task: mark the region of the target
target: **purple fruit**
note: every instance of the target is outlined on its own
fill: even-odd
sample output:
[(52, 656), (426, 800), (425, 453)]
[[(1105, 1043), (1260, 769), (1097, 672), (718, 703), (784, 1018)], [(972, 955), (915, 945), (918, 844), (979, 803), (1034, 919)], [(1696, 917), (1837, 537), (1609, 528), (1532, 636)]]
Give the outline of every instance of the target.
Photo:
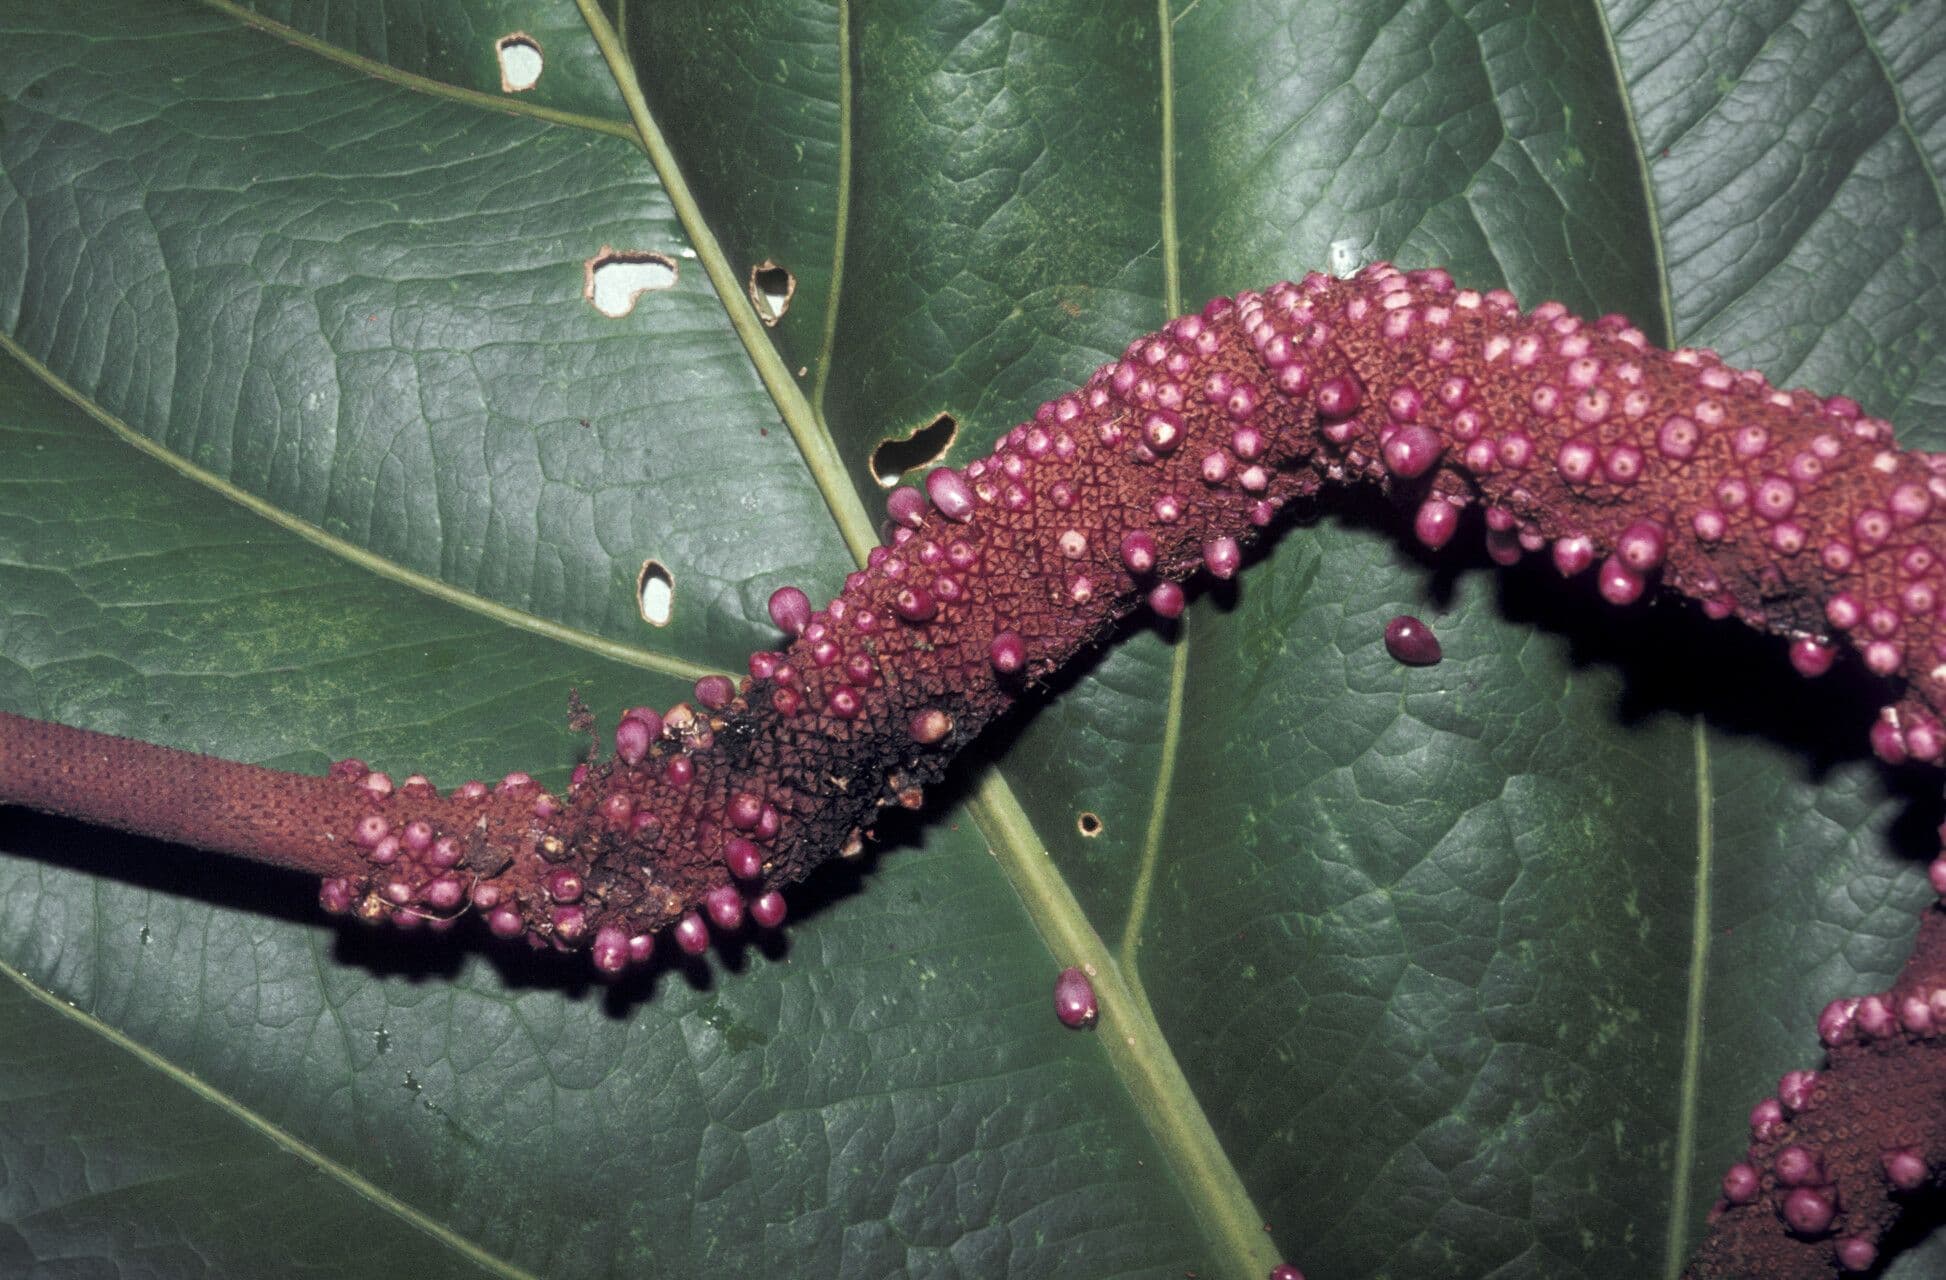
[(1080, 967), (1069, 967), (1058, 975), (1054, 988), (1054, 1007), (1058, 1018), (1065, 1026), (1076, 1029), (1091, 1028), (1098, 1019), (1099, 1009), (1096, 994), (1088, 976)]
[(590, 950), (591, 961), (598, 972), (605, 975), (613, 975), (619, 973), (630, 963), (629, 938), (623, 930), (614, 926), (604, 926), (597, 932)]
[(785, 900), (780, 892), (772, 890), (761, 894), (750, 903), (750, 915), (761, 928), (773, 929), (781, 925), (785, 918), (787, 910)]
[(653, 737), (650, 725), (640, 719), (631, 716), (620, 721), (615, 732), (616, 755), (625, 763), (631, 765), (639, 764), (646, 756)]
[(724, 860), (731, 874), (739, 879), (749, 880), (758, 877), (762, 871), (762, 854), (751, 840), (740, 836), (729, 839), (724, 846)]
[(1436, 664), (1442, 659), (1443, 650), (1437, 637), (1428, 625), (1416, 617), (1408, 615), (1398, 615), (1386, 624), (1384, 635), (1385, 646), (1394, 659), (1406, 665), (1425, 666)]
[(1757, 1170), (1750, 1164), (1741, 1162), (1731, 1166), (1725, 1174), (1721, 1183), (1723, 1195), (1726, 1201), (1733, 1205), (1747, 1204), (1755, 1199), (1761, 1188), (1761, 1178)]
[(720, 931), (731, 932), (741, 927), (744, 916), (744, 902), (740, 893), (732, 886), (722, 886), (706, 892), (704, 901), (706, 910), (711, 921)]
[(1835, 1206), (1829, 1193), (1823, 1190), (1800, 1186), (1791, 1191), (1784, 1201), (1783, 1212), (1785, 1220), (1792, 1231), (1802, 1236), (1814, 1237), (1828, 1232), (1835, 1218)]
[(802, 590), (794, 586), (785, 586), (775, 591), (770, 597), (768, 603), (768, 612), (775, 625), (786, 634), (794, 637), (802, 634), (811, 620), (812, 608), (809, 598)]
[(700, 915), (692, 911), (683, 915), (674, 928), (674, 937), (679, 948), (685, 953), (692, 956), (700, 955), (709, 948), (708, 930)]

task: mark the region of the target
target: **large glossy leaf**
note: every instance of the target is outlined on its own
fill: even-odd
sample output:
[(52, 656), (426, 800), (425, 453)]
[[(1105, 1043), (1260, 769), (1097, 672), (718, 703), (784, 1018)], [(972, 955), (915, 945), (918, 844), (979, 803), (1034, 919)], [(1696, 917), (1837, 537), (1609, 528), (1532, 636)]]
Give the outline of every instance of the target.
[[(869, 530), (875, 448), (947, 413), (961, 461), (1140, 332), (1206, 295), (1381, 256), (1603, 311), (1890, 414), (1910, 444), (1946, 444), (1946, 31), (1919, 7), (1859, 0), (1104, 4), (732, 0), (704, 5), (380, 0), (355, 5), (27, 1), (0, 11), (0, 707), (294, 769), (350, 754), (444, 783), (521, 766), (558, 780), (580, 750), (563, 717), (570, 686), (608, 717), (770, 642), (762, 601), (785, 580), (832, 591)], [(779, 948), (742, 948), (609, 992), (569, 965), (331, 930), (303, 884), (15, 811), (0, 826), (0, 1274), (17, 1275), (1255, 1275), (1285, 1255), (1314, 1275), (1636, 1276), (1671, 1272), (1696, 1234), (1751, 1101), (1815, 1054), (1814, 1009), (1891, 976), (1909, 939), (1936, 812), (1930, 780), (1887, 776), (1860, 758), (1869, 690), (1801, 686), (1778, 650), (1669, 609), (1621, 618), (1544, 573), (1402, 551), (1392, 515), (1372, 506), (1306, 523), (1167, 636), (1139, 628), (1044, 707), (995, 733), (951, 795), (861, 871), (821, 877)], [(677, 279), (611, 318), (583, 298), (584, 264), (605, 248), (666, 255)], [(1092, 961), (1109, 1004), (1098, 1035), (1064, 1032), (1047, 1007), (1056, 969)], [(1429, 670), (1393, 665), (1378, 638), (1398, 611), (1432, 619), (1449, 657)], [(545, 59), (532, 93), (504, 93), (494, 42), (520, 33)], [(766, 261), (795, 277), (789, 311), (766, 329), (743, 292)], [(641, 621), (636, 576), (654, 558), (675, 580), (669, 625)], [(1921, 1246), (1891, 1274), (1928, 1275), (1946, 1253)]]

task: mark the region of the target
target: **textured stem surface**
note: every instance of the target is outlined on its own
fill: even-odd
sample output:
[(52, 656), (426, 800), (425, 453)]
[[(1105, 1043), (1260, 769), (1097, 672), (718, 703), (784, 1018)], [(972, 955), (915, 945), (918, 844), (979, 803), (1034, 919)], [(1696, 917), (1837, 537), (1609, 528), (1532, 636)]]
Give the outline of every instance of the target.
[[(1211, 303), (1145, 338), (1007, 434), (994, 454), (890, 495), (888, 539), (823, 610), (794, 587), (777, 592), (770, 609), (789, 646), (751, 657), (749, 680), (699, 680), (694, 705), (630, 712), (616, 731), (614, 757), (579, 769), (565, 797), (543, 793), (524, 773), (439, 796), (419, 777), (400, 784), (348, 761), (329, 780), (301, 779), (0, 717), (0, 797), (322, 873), (325, 907), (411, 927), (477, 910), (495, 935), (591, 952), (603, 973), (646, 960), (661, 929), (695, 953), (717, 932), (782, 923), (782, 891), (830, 856), (860, 851), (880, 807), (917, 807), (952, 755), (1023, 694), (1142, 606), (1174, 618), (1191, 576), (1233, 577), (1249, 544), (1291, 503), (1342, 485), (1375, 484), (1412, 508), (1415, 535), (1434, 550), (1453, 539), (1468, 508), (1483, 508), (1488, 550), (1502, 564), (1545, 551), (1564, 575), (1594, 570), (1601, 595), (1620, 608), (1662, 590), (1696, 599), (1706, 613), (1788, 636), (1798, 672), (1821, 676), (1848, 646), (1869, 670), (1902, 683), (1871, 733), (1885, 760), (1946, 760), (1945, 549), (1939, 536), (1946, 481), (1939, 459), (1895, 449), (1890, 428), (1847, 400), (1778, 389), (1706, 351), (1659, 351), (1621, 316), (1586, 323), (1552, 302), (1522, 314), (1507, 292), (1459, 289), (1442, 270), (1403, 273), (1381, 263), (1346, 281), (1317, 275)], [(1844, 1187), (1833, 1220), (1875, 1242), (1883, 1219)], [(1926, 1053), (1915, 1088), (1941, 1114), (1935, 1054)]]
[(1781, 1078), (1776, 1094), (1759, 1102), (1751, 1114), (1751, 1143), (1746, 1158), (1725, 1175), (1723, 1195), (1712, 1212), (1712, 1229), (1684, 1273), (1693, 1280), (1763, 1277), (1767, 1280), (1811, 1280), (1872, 1269), (1878, 1261), (1879, 1243), (1906, 1203), (1939, 1189), (1946, 1164), (1946, 944), (1946, 911), (1936, 905), (1926, 911), (1914, 950), (1889, 992), (1832, 1002), (1819, 1022), (1828, 1058), (1824, 1071), (1794, 1071)]
[(293, 775), (0, 712), (0, 799), (102, 825), (326, 877), (357, 873), (364, 858), (335, 837), (359, 816), (356, 798), (333, 780)]
[(328, 873), (327, 902), (419, 919), (458, 875), (499, 932), (570, 945), (609, 935), (639, 939), (682, 920), (693, 942), (705, 913), (723, 929), (831, 855), (860, 849), (879, 807), (917, 805), (955, 752), (1018, 697), (1143, 606), (1174, 617), (1189, 577), (1235, 575), (1245, 548), (1291, 502), (1344, 484), (1377, 484), (1413, 508), (1416, 535), (1436, 549), (1452, 539), (1468, 506), (1483, 507), (1489, 551), (1504, 563), (1546, 549), (1564, 574), (1596, 569), (1601, 593), (1619, 607), (1660, 589), (1697, 598), (1706, 612), (1791, 636), (1798, 670), (1821, 675), (1846, 640), (1869, 669), (1906, 683), (1872, 733), (1888, 760), (1946, 758), (1939, 706), (1946, 679), (1939, 629), (1946, 579), (1936, 511), (1946, 500), (1937, 460), (1893, 448), (1890, 428), (1848, 401), (1780, 390), (1701, 351), (1660, 352), (1619, 316), (1585, 324), (1552, 302), (1523, 315), (1506, 292), (1458, 289), (1442, 270), (1403, 273), (1380, 264), (1347, 281), (1319, 276), (1213, 302), (1148, 337), (1006, 435), (994, 454), (890, 496), (890, 537), (823, 610), (794, 587), (776, 593), (771, 614), (792, 639), (785, 651), (753, 655), (749, 680), (702, 679), (693, 705), (628, 713), (611, 760), (579, 769), (566, 797), (543, 794), (521, 773), (441, 799), (419, 778), (400, 786), (351, 766), (327, 783), (130, 747), (120, 749), (0, 720), (1, 797)]

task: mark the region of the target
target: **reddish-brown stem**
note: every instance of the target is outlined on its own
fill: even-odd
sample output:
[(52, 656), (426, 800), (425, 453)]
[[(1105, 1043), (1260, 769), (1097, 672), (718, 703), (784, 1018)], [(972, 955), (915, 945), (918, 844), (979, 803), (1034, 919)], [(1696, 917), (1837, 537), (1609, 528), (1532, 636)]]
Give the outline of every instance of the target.
[[(416, 778), (395, 790), (388, 778), (349, 761), (326, 778), (288, 773), (0, 712), (0, 801), (317, 876), (325, 883), (322, 899), (329, 909), (375, 920), (390, 917), (405, 925), (457, 915), (465, 900), (428, 912), (421, 890), (443, 873), (475, 893), (490, 884), (496, 901), (546, 897), (539, 885), (562, 847), (534, 815), (539, 791), (530, 783), (475, 797), (443, 796)], [(442, 866), (417, 865), (400, 836), (418, 823), (428, 839), (450, 838), (452, 857)]]
[[(1869, 671), (1903, 682), (1871, 735), (1886, 760), (1946, 763), (1946, 459), (1896, 449), (1890, 428), (1847, 400), (1782, 390), (1703, 351), (1659, 352), (1621, 316), (1585, 323), (1553, 303), (1522, 314), (1509, 294), (1458, 289), (1442, 270), (1402, 273), (1381, 264), (1345, 282), (1320, 276), (1212, 303), (1135, 343), (1075, 392), (1046, 403), (988, 456), (891, 497), (892, 536), (822, 611), (799, 592), (772, 599), (773, 618), (795, 638), (782, 652), (753, 655), (748, 681), (699, 681), (696, 708), (633, 712), (617, 732), (617, 756), (583, 769), (560, 799), (518, 774), (441, 798), (421, 779), (400, 786), (359, 766), (302, 778), (8, 717), (0, 718), (0, 798), (321, 874), (326, 908), (410, 927), (477, 909), (498, 936), (591, 951), (604, 974), (644, 960), (663, 927), (691, 952), (752, 916), (770, 928), (783, 919), (782, 891), (831, 855), (860, 847), (878, 808), (919, 805), (954, 753), (1022, 694), (1143, 606), (1173, 618), (1188, 577), (1237, 573), (1245, 548), (1288, 504), (1349, 485), (1376, 485), (1414, 508), (1414, 534), (1434, 551), (1455, 537), (1465, 508), (1484, 507), (1488, 552), (1501, 564), (1544, 551), (1565, 576), (1593, 571), (1602, 596), (1620, 608), (1658, 591), (1694, 598), (1706, 613), (1790, 637), (1796, 669), (1814, 678), (1849, 648)], [(1913, 1138), (1932, 1172), (1946, 1112), (1939, 1076), (1946, 1003), (1937, 1028), (1908, 1029), (1919, 1048), (1835, 1043), (1827, 1106), (1806, 1111), (1802, 1132), (1841, 1146), (1878, 1104), (1896, 1096), (1934, 1135)], [(1830, 1232), (1784, 1231), (1783, 1240), (1877, 1238), (1897, 1205), (1848, 1173), (1838, 1181)], [(1723, 1215), (1721, 1233), (1778, 1231), (1774, 1196)], [(1941, 931), (1930, 919), (1909, 985), (1943, 981), (1931, 953)], [(1699, 1277), (1746, 1265), (1712, 1237)], [(1824, 1240), (1819, 1272), (1842, 1260)]]
[(1855, 1273), (1875, 1268), (1879, 1242), (1909, 1200), (1938, 1188), (1946, 1165), (1946, 1040), (1937, 1030), (1946, 1020), (1946, 911), (1936, 904), (1925, 910), (1915, 948), (1889, 992), (1866, 998), (1880, 1003), (1861, 1019), (1862, 1000), (1836, 1002), (1823, 1019), (1828, 1049), (1826, 1067), (1808, 1080), (1785, 1078), (1782, 1105), (1768, 1098), (1753, 1115), (1752, 1142), (1735, 1178), (1756, 1175), (1754, 1195), (1745, 1181), (1734, 1204), (1723, 1198), (1712, 1212), (1712, 1229), (1685, 1271), (1689, 1280), (1827, 1280), (1835, 1273)]
[(356, 874), (364, 857), (337, 837), (359, 817), (358, 798), (341, 781), (286, 773), (0, 712), (0, 799), (97, 824), (325, 877)]

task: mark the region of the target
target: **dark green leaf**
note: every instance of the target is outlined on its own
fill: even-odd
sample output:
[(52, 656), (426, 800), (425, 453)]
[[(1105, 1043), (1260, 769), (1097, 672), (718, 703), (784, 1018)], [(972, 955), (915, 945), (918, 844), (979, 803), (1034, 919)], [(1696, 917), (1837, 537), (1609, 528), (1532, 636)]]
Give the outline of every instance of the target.
[[(1382, 256), (1638, 319), (1652, 333), (1863, 401), (1930, 446), (1946, 399), (1946, 30), (1896, 3), (1252, 3), (955, 5), (792, 0), (607, 8), (681, 182), (644, 158), (621, 80), (574, 4), (30, 3), (0, 20), (0, 707), (296, 769), (352, 754), (444, 783), (518, 767), (560, 778), (581, 749), (563, 723), (570, 685), (608, 717), (770, 642), (762, 602), (783, 581), (835, 591), (879, 443), (951, 414), (959, 463), (1144, 330), (1210, 294)], [(1295, 529), (1231, 591), (1198, 602), (1175, 639), (1136, 633), (985, 754), (1000, 766), (860, 874), (825, 876), (779, 952), (736, 951), (641, 991), (605, 995), (568, 967), (329, 931), (304, 887), (49, 819), (0, 817), (0, 1157), (0, 1271), (378, 1274), (1253, 1275), (1283, 1253), (1315, 1275), (1660, 1275), (1694, 1238), (1752, 1101), (1817, 1053), (1810, 1018), (1827, 998), (1883, 984), (1904, 956), (1936, 813), (1862, 760), (1865, 693), (1796, 682), (1776, 645), (1726, 635), (1677, 609), (1621, 620), (1543, 574), (1400, 550), (1396, 517), (1372, 507)], [(1047, 990), (1080, 941), (1120, 965), (1129, 1040), (1062, 1031)], [(584, 264), (606, 248), (668, 255), (678, 280), (610, 319), (583, 299)], [(1447, 661), (1401, 668), (1379, 642), (1394, 612), (1433, 622)], [(541, 46), (546, 70), (531, 94), (502, 94), (494, 42), (517, 33)], [(742, 293), (762, 262), (795, 277), (789, 313), (763, 330)], [(669, 626), (641, 622), (635, 580), (651, 558), (676, 580)]]

